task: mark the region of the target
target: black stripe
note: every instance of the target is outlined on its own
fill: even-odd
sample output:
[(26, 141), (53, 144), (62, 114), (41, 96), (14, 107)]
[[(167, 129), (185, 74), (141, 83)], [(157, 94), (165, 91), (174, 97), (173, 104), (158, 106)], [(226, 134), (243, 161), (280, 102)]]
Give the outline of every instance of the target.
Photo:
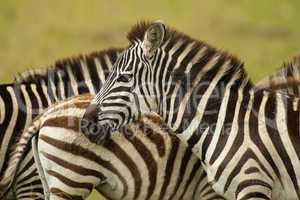
[[(104, 174), (96, 170), (83, 167), (83, 166), (68, 162), (62, 159), (61, 158), (54, 155), (49, 154), (45, 152), (43, 152), (43, 155), (48, 159), (54, 162), (58, 165), (70, 170), (77, 173), (81, 175), (87, 176), (91, 176), (99, 178), (101, 180), (105, 180), (106, 178)], [(71, 153), (73, 152), (68, 152)]]
[[(293, 186), (298, 197), (299, 199), (300, 197), (300, 188), (298, 187), (298, 183), (296, 174), (293, 167), (291, 158), (290, 158), (284, 145), (282, 140), (281, 139), (278, 131), (278, 127), (276, 121), (274, 121), (277, 118), (270, 118), (274, 120), (270, 120), (270, 124), (266, 124), (268, 134), (273, 143), (276, 150), (282, 160), (285, 167), (293, 183)], [(267, 104), (268, 103), (273, 104), (272, 106), (273, 114), (275, 111), (275, 116), (278, 117), (278, 115), (285, 115), (286, 117), (286, 113), (278, 113), (275, 98), (268, 98)], [(272, 115), (272, 112), (268, 112)], [(268, 113), (267, 110), (266, 113)]]
[(249, 103), (249, 99), (248, 90), (245, 89), (243, 94), (244, 96), (243, 100), (242, 100), (237, 119), (238, 120), (238, 124), (237, 137), (235, 138), (233, 143), (232, 146), (228, 152), (225, 157), (220, 164), (215, 176), (215, 180), (218, 181), (224, 170), (228, 165), (228, 164), (233, 158), (236, 154), (240, 147), (243, 143), (244, 139), (244, 120), (248, 103)]
[(110, 138), (103, 146), (108, 149), (116, 155), (120, 161), (122, 161), (128, 168), (134, 180), (135, 189), (134, 192), (134, 199), (138, 199), (137, 198), (141, 191), (141, 187), (140, 183), (142, 182), (142, 178), (137, 166), (135, 162), (129, 156), (125, 150), (123, 150), (121, 146), (112, 140)]
[(128, 191), (128, 186), (125, 179), (121, 174), (110, 162), (103, 159), (93, 152), (90, 151), (78, 145), (66, 143), (49, 137), (45, 135), (40, 135), (39, 139), (40, 139), (53, 146), (61, 150), (71, 152), (75, 155), (78, 156), (84, 156), (85, 158), (95, 162), (107, 169), (109, 170), (117, 176), (123, 184), (124, 188), (124, 193), (123, 191), (122, 197), (126, 196), (126, 195)]
[[(259, 166), (261, 168), (256, 170), (260, 171), (262, 175), (261, 169), (266, 175), (268, 175), (271, 180), (272, 180), (272, 176), (271, 175), (259, 160), (256, 156), (252, 150), (248, 149), (240, 159), (238, 163), (238, 164), (235, 165), (231, 171), (230, 175), (228, 177), (224, 186), (224, 192), (228, 192), (226, 191), (228, 190), (230, 185), (236, 176), (239, 176), (242, 170), (242, 169), (247, 162), (248, 161), (252, 159), (253, 161), (254, 159)], [(253, 180), (252, 185), (256, 185), (256, 182), (260, 183), (260, 180), (256, 180), (252, 179)]]
[(225, 128), (223, 133), (221, 133), (220, 138), (219, 138), (215, 149), (209, 161), (210, 165), (214, 165), (213, 164), (216, 160), (222, 151), (224, 149), (218, 147), (224, 147), (227, 142), (229, 134), (226, 133), (231, 130), (227, 130), (227, 125), (231, 124), (233, 122), (234, 114), (236, 107), (236, 103), (230, 103), (233, 102), (237, 102), (238, 96), (238, 94), (233, 92), (230, 92), (229, 100), (227, 106), (226, 110), (227, 112), (223, 114), (226, 115), (225, 118), (224, 122)]
[(165, 175), (163, 185), (161, 190), (159, 199), (163, 199), (163, 196), (164, 198), (168, 186), (170, 182), (172, 173), (173, 173), (174, 165), (176, 157), (178, 150), (180, 144), (178, 139), (174, 137), (171, 137), (172, 146), (170, 151), (169, 154), (165, 170)]
[(201, 162), (202, 161), (198, 160), (197, 161), (194, 165), (191, 172), (186, 184), (186, 185), (184, 189), (184, 191), (179, 199), (183, 199), (183, 198), (187, 191), (188, 187), (191, 183), (192, 181), (195, 177), (195, 175), (200, 168), (201, 170)]
[[(281, 177), (278, 167), (277, 169), (277, 165), (273, 159), (273, 158), (267, 147), (264, 144), (258, 133), (259, 133), (258, 126), (258, 115), (257, 111), (259, 110), (260, 104), (259, 104), (255, 103), (255, 102), (261, 102), (262, 101), (263, 93), (259, 93), (254, 95), (254, 105), (253, 104), (252, 109), (250, 114), (249, 123), (251, 122), (250, 133), (250, 137), (251, 139), (256, 145), (264, 156), (264, 158), (268, 161), (281, 184), (282, 184), (282, 182), (280, 178)], [(275, 104), (268, 104), (272, 102), (267, 102), (265, 108), (265, 114), (266, 119), (271, 119), (269, 120), (276, 119), (273, 117), (275, 117), (273, 112), (269, 112), (272, 111), (269, 109), (274, 109)]]
[(38, 115), (40, 114), (40, 109), (43, 109), (39, 107), (38, 101), (36, 96), (34, 92), (33, 94), (33, 91), (31, 85), (27, 85), (25, 88), (25, 90), (26, 90), (28, 94), (29, 100), (31, 103), (32, 119), (33, 119)]
[(154, 158), (151, 152), (143, 142), (138, 138), (134, 136), (132, 138), (130, 135), (134, 135), (134, 134), (131, 130), (127, 129), (132, 133), (129, 135), (130, 134), (125, 134), (125, 138), (133, 145), (143, 159), (145, 164), (146, 165), (149, 179), (149, 183), (150, 182), (148, 187), (146, 199), (149, 200), (154, 191), (156, 183), (157, 173), (158, 169), (157, 166), (157, 162)]
[(50, 170), (46, 170), (47, 174), (51, 177), (52, 176), (59, 180), (63, 183), (67, 185), (72, 188), (81, 188), (86, 189), (90, 191), (92, 190), (94, 186), (90, 183), (80, 182), (75, 181), (68, 178), (62, 174), (56, 171)]
[(48, 97), (48, 94), (45, 94), (42, 88), (42, 84), (37, 84), (36, 87), (38, 89), (36, 89), (39, 96), (41, 100), (43, 108), (42, 106), (43, 110), (44, 109), (49, 106), (48, 103), (46, 96), (47, 95)]
[(76, 195), (72, 195), (65, 192), (58, 188), (57, 188), (54, 187), (50, 189), (50, 192), (56, 196), (60, 197), (67, 200), (73, 199), (71, 200), (82, 200), (84, 199), (80, 196)]
[[(103, 84), (102, 82), (101, 84), (100, 76), (99, 78), (95, 62), (95, 60), (93, 60), (97, 58), (93, 58), (88, 57), (87, 59), (86, 57), (86, 62), (87, 66), (88, 66), (86, 70), (88, 70), (88, 72), (91, 78), (91, 81), (95, 91), (98, 92), (101, 88)], [(87, 81), (89, 81), (88, 79)]]
[(182, 182), (187, 169), (187, 165), (189, 161), (191, 161), (192, 154), (191, 149), (190, 151), (187, 147), (186, 150), (182, 159), (182, 160), (179, 173), (176, 184), (174, 188), (173, 194), (170, 196), (169, 200), (172, 200), (173, 199), (175, 195), (178, 190), (179, 187)]

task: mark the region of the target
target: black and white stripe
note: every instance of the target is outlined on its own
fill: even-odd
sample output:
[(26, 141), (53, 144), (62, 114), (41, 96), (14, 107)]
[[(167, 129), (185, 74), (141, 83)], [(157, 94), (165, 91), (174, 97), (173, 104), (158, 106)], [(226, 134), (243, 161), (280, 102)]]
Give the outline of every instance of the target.
[[(102, 128), (108, 131), (114, 131), (150, 112), (158, 113), (179, 138), (188, 145), (203, 162), (203, 166), (214, 189), (228, 199), (249, 199), (253, 198), (268, 199), (300, 199), (300, 177), (299, 114), (299, 99), (291, 96), (287, 96), (274, 90), (256, 90), (248, 79), (241, 62), (229, 54), (217, 50), (204, 43), (193, 39), (169, 28), (165, 29), (163, 24), (158, 23), (140, 23), (129, 33), (130, 47), (123, 52), (116, 62), (110, 76), (85, 112), (83, 122), (89, 121), (91, 125), (96, 123)], [(106, 137), (100, 137), (101, 132), (96, 133), (87, 128), (82, 130), (90, 140), (97, 143), (105, 141)]]
[[(31, 149), (30, 148), (26, 155), (21, 163), (18, 172), (13, 188), (11, 191), (15, 199), (44, 199), (42, 186), (40, 183), (39, 177), (35, 166), (33, 162)], [(297, 87), (300, 85), (291, 85), (296, 83), (299, 79), (298, 74), (298, 70), (299, 66), (296, 58), (294, 58), (291, 64), (286, 64), (281, 67), (280, 72), (284, 72), (289, 71), (289, 73), (281, 73), (277, 72), (268, 77), (266, 81), (262, 81), (263, 84), (259, 83), (257, 84), (257, 88), (266, 90), (273, 89), (282, 90), (291, 92), (291, 90), (285, 90), (284, 87), (289, 88), (293, 87)], [(198, 199), (209, 198), (216, 195), (209, 186), (207, 181), (204, 176), (196, 192), (193, 194), (195, 200), (197, 196)], [(66, 130), (67, 126), (63, 127), (56, 127), (60, 130), (55, 129), (55, 133), (60, 137), (60, 143), (68, 143), (72, 137), (77, 138), (82, 137), (78, 133)], [(71, 189), (69, 192), (71, 185), (69, 188), (68, 183), (59, 183), (63, 185), (55, 185), (52, 187), (61, 188), (65, 188), (64, 193), (74, 197), (75, 195), (82, 197), (86, 196), (89, 192), (89, 190), (84, 190), (84, 192)], [(186, 155), (188, 151), (187, 149), (185, 154), (179, 153), (184, 150), (184, 145), (181, 144), (177, 152), (168, 154), (169, 158), (172, 154), (181, 155), (176, 157), (183, 163), (181, 164), (185, 166), (184, 160), (186, 160)], [(65, 155), (63, 152), (67, 152), (72, 153), (72, 151), (68, 151), (68, 149), (56, 149), (50, 153), (53, 155)], [(139, 150), (139, 154), (144, 158), (150, 155), (146, 153), (150, 151), (145, 148), (149, 144), (144, 142), (144, 150)], [(59, 162), (60, 166), (55, 163), (51, 168), (57, 168), (62, 171), (61, 167), (66, 168), (70, 166), (65, 162)], [(122, 147), (122, 141), (125, 140), (121, 134), (120, 137), (113, 140), (117, 143)], [(146, 126), (153, 129), (159, 126), (161, 122), (153, 124), (148, 121), (147, 122), (149, 126)], [(115, 193), (107, 192), (102, 189), (102, 193), (106, 193), (106, 196), (111, 199)], [(133, 152), (126, 149), (126, 153), (127, 153), (129, 157), (134, 157), (136, 151)], [(173, 171), (172, 176), (180, 173), (175, 171), (185, 168), (183, 167), (179, 168), (173, 167)], [(51, 137), (51, 134), (47, 134), (52, 131), (51, 127), (48, 127), (47, 131), (43, 133)], [(80, 177), (76, 177), (77, 173), (73, 172), (74, 176), (73, 180), (81, 180)], [(168, 169), (161, 165), (157, 167), (157, 171), (158, 170)], [(157, 158), (157, 152), (151, 152), (153, 158)], [(286, 75), (288, 74), (288, 80), (290, 80), (286, 82), (286, 86), (283, 85), (283, 79), (287, 81)], [(64, 156), (60, 156), (59, 159), (62, 160), (66, 160)], [(145, 118), (139, 122), (141, 123), (148, 118)], [(189, 159), (195, 156), (193, 155), (189, 155)], [(65, 133), (65, 132), (69, 134), (65, 135), (64, 134), (58, 135), (61, 133)], [(164, 136), (162, 140), (166, 139), (165, 137), (171, 137), (169, 136)], [(170, 185), (169, 188), (175, 187), (174, 185)], [(79, 117), (80, 115), (79, 111), (76, 116)], [(157, 174), (163, 174), (163, 172), (157, 172)], [(183, 180), (184, 178), (179, 175), (180, 179)], [(165, 149), (171, 148), (166, 145)], [(49, 115), (54, 116), (55, 112)], [(74, 156), (71, 161), (70, 164), (74, 160)], [(102, 184), (101, 188), (106, 188)], [(276, 84), (281, 85), (277, 88)], [(178, 139), (174, 139), (171, 141), (175, 141)], [(171, 144), (166, 142), (163, 144)], [(296, 81), (291, 81), (293, 78)], [(103, 170), (102, 174), (106, 173)], [(134, 163), (135, 161), (133, 158), (132, 160)], [(145, 165), (150, 163), (148, 161)], [(198, 171), (203, 170), (199, 168)], [(155, 186), (158, 187), (159, 183)], [(72, 106), (75, 104), (69, 104)], [(49, 118), (48, 121), (52, 121)], [(138, 138), (141, 135), (137, 135)], [(136, 164), (140, 164), (138, 161)], [(128, 169), (131, 166), (127, 166)], [(90, 184), (96, 184), (95, 182)], [(169, 191), (173, 191), (171, 188)], [(81, 97), (77, 97), (74, 101), (78, 98)], [(165, 161), (163, 164), (166, 165)], [(267, 81), (269, 81), (268, 85)], [(66, 184), (67, 186), (63, 186)], [(113, 158), (110, 159), (114, 160)]]
[[(6, 192), (12, 182), (7, 182), (8, 178), (13, 182), (13, 177), (5, 177), (5, 172), (8, 167), (9, 156), (14, 148), (13, 147), (23, 131), (32, 121), (39, 114), (46, 108), (56, 102), (78, 94), (87, 93), (94, 93), (99, 90), (117, 57), (120, 51), (119, 49), (112, 49), (94, 53), (84, 56), (80, 56), (56, 62), (53, 66), (43, 70), (31, 70), (27, 72), (19, 74), (16, 78), (16, 83), (10, 84), (0, 85), (0, 161), (0, 197)], [(28, 161), (33, 164), (33, 159)], [(14, 194), (20, 194), (17, 190)]]
[(92, 189), (96, 187), (99, 192), (109, 199), (199, 199), (203, 200), (214, 199), (223, 199), (215, 193), (207, 181), (205, 172), (201, 167), (201, 161), (177, 138), (168, 133), (169, 130), (157, 115), (149, 115), (134, 123), (110, 139), (103, 145), (96, 145), (89, 142), (79, 130), (80, 119), (81, 119), (86, 107), (90, 102), (93, 96), (87, 95), (83, 95), (71, 99), (56, 105), (52, 107), (40, 117), (38, 149), (43, 170), (50, 193), (50, 199), (83, 199), (88, 196)]
[[(91, 85), (96, 84), (99, 88), (103, 80), (107, 74), (107, 69), (111, 69), (112, 62), (116, 59), (116, 54), (120, 51), (104, 51), (96, 56), (84, 57), (80, 57), (77, 59), (67, 60), (56, 63), (55, 67), (44, 70), (33, 70), (20, 74), (16, 79), (16, 84), (1, 85), (0, 91), (1, 115), (1, 122), (9, 121), (13, 125), (7, 125), (3, 122), (0, 126), (2, 131), (8, 131), (5, 135), (1, 133), (1, 136), (10, 137), (1, 143), (8, 149), (1, 151), (7, 154), (1, 154), (7, 159), (4, 161), (8, 162), (8, 151), (11, 146), (16, 143), (20, 132), (39, 114), (47, 107), (56, 102), (73, 95), (87, 91), (87, 82), (92, 81)], [(44, 199), (42, 187), (35, 167), (33, 164), (32, 149), (28, 148), (19, 168), (11, 190), (15, 198), (20, 199)], [(1, 183), (5, 186), (11, 182), (14, 176), (7, 177), (4, 173), (8, 171), (6, 165), (2, 173)], [(92, 71), (96, 65), (98, 73), (98, 80), (97, 76), (89, 80), (93, 74)], [(80, 78), (80, 73), (86, 73), (90, 72), (89, 76), (86, 75), (84, 80)], [(206, 190), (207, 182), (202, 192)], [(89, 93), (94, 93), (90, 89)], [(7, 141), (11, 142), (7, 146)], [(68, 76), (64, 75), (68, 72)], [(92, 64), (93, 59), (95, 64)], [(24, 110), (19, 110), (20, 107)], [(2, 182), (5, 181), (10, 180), (7, 182)]]

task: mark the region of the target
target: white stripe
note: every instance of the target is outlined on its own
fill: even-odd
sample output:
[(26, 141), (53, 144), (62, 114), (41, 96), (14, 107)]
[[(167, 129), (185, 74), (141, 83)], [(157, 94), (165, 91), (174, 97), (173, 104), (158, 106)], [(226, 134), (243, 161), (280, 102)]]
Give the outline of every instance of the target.
[(83, 70), (81, 70), (83, 74), (84, 80), (89, 90), (89, 93), (94, 94), (96, 94), (96, 92), (92, 84), (93, 84), (89, 73), (88, 71), (88, 67), (87, 66), (85, 61), (84, 63), (81, 59), (81, 69)]
[[(168, 113), (169, 117), (168, 123), (171, 127), (172, 126), (171, 124), (174, 113), (174, 109), (176, 110), (179, 108), (175, 108), (174, 105), (176, 97), (177, 94), (178, 96), (178, 92), (180, 88), (180, 84), (178, 83), (176, 83), (176, 85), (172, 94), (171, 99), (170, 108)], [(199, 51), (193, 58), (189, 63), (185, 71), (186, 75), (187, 74), (191, 71), (189, 71), (195, 62), (199, 60), (201, 55), (202, 57), (205, 50), (205, 48), (204, 48), (200, 50)], [(169, 91), (171, 84), (169, 84), (167, 89), (167, 93), (169, 93)], [(188, 81), (187, 85), (189, 85), (190, 80), (189, 79), (185, 81)]]
[(58, 101), (59, 100), (56, 93), (56, 87), (54, 83), (54, 81), (51, 77), (48, 81), (49, 85), (50, 88), (48, 89), (52, 90), (53, 98), (54, 96), (55, 101)]
[(178, 68), (180, 65), (182, 61), (188, 54), (193, 48), (193, 47), (195, 43), (196, 42), (192, 42), (186, 46), (184, 50), (177, 59), (177, 62), (174, 68), (174, 70)]
[[(181, 123), (184, 112), (189, 99), (190, 98), (193, 91), (190, 89), (185, 95), (180, 104), (178, 109), (178, 113), (176, 117), (177, 117), (175, 122), (172, 126), (172, 124), (167, 124), (171, 127), (175, 130), (179, 128), (180, 123)], [(219, 56), (216, 56), (210, 60), (203, 68), (202, 71), (204, 72), (199, 73), (192, 84), (191, 88), (194, 88), (200, 82), (202, 77), (204, 76), (206, 71), (216, 64), (219, 58)], [(193, 67), (197, 67), (199, 66), (195, 66)]]
[(177, 97), (177, 95), (181, 95), (182, 94), (178, 93), (179, 87), (180, 89), (180, 84), (176, 83), (176, 85), (173, 92), (171, 96), (169, 111), (167, 114), (168, 114), (168, 120), (167, 124), (169, 124), (169, 126), (172, 122), (173, 117), (174, 113), (174, 108), (176, 111), (177, 107), (176, 109), (174, 105), (175, 103), (175, 101)]
[(5, 106), (5, 104), (1, 96), (0, 97), (0, 124), (2, 124), (4, 122), (5, 118), (6, 111)]
[[(279, 94), (276, 95), (277, 104), (276, 121), (278, 129), (278, 133), (285, 148), (288, 155), (292, 162), (291, 163), (293, 167), (293, 171), (295, 172), (296, 176), (296, 177), (300, 177), (300, 169), (298, 157), (293, 145), (290, 135), (292, 135), (296, 133), (291, 133), (287, 126), (287, 124), (286, 117), (288, 113), (285, 109), (292, 109), (289, 107), (285, 107), (285, 105), (282, 99), (283, 96)], [(291, 191), (289, 192), (293, 192), (295, 197), (297, 196), (295, 192), (292, 188), (293, 187), (289, 187)], [(299, 185), (299, 181), (295, 184)], [(293, 120), (297, 120), (299, 119), (295, 119)]]
[[(244, 123), (244, 141), (247, 141), (247, 144), (250, 149), (255, 153), (259, 160), (271, 175), (275, 180), (276, 178), (275, 173), (272, 167), (268, 161), (267, 162), (266, 158), (261, 151), (252, 140), (250, 137), (250, 129), (251, 125), (250, 120), (250, 116), (251, 112), (257, 112), (257, 111), (253, 109), (254, 93), (253, 89), (248, 93), (250, 94), (250, 98), (245, 116)], [(264, 124), (266, 119), (262, 119), (265, 117), (264, 108), (265, 110), (265, 105), (264, 98), (261, 103), (259, 113), (255, 113), (255, 116), (258, 117), (258, 126), (265, 126)], [(269, 184), (272, 180), (267, 175), (263, 177), (266, 182), (267, 180)], [(258, 133), (261, 133), (260, 129)], [(261, 171), (263, 173), (264, 173), (262, 169)], [(256, 166), (259, 168), (261, 167)]]
[(44, 95), (46, 98), (48, 106), (52, 105), (52, 102), (49, 96), (48, 89), (47, 91), (48, 87), (45, 82), (44, 79), (41, 84), (42, 86), (42, 90), (44, 94)]
[[(171, 171), (170, 183), (174, 183), (175, 184), (179, 176), (180, 169), (179, 171), (179, 169), (183, 160), (184, 152), (186, 151), (182, 151), (183, 147), (186, 147), (186, 145), (182, 143), (179, 143), (179, 146), (176, 155), (174, 163), (174, 166), (172, 172)], [(173, 192), (173, 186), (172, 184), (168, 184), (164, 198), (167, 199), (169, 199), (169, 194)], [(190, 172), (191, 169), (190, 168), (186, 170), (186, 172)], [(179, 187), (178, 189), (180, 189)]]
[(106, 79), (105, 78), (104, 70), (100, 62), (96, 57), (94, 60), (98, 74), (99, 79), (100, 77), (101, 83), (102, 84), (104, 83)]
[[(133, 185), (134, 185), (133, 178), (127, 167), (116, 157), (114, 153), (110, 151), (106, 148), (100, 145), (92, 144), (88, 141), (88, 139), (81, 134), (67, 129), (62, 128), (50, 127), (43, 127), (40, 134), (43, 134), (49, 136), (54, 139), (62, 141), (69, 141), (73, 144), (81, 146), (92, 151), (100, 157), (105, 161), (110, 161), (111, 165), (116, 167), (118, 172), (121, 172), (125, 180), (130, 180), (126, 183), (128, 183), (129, 187), (134, 188)], [(56, 148), (53, 146), (48, 144), (43, 141), (39, 142), (39, 151), (45, 151), (54, 155), (63, 155), (63, 158), (69, 162), (76, 164), (84, 163), (86, 168), (96, 170), (103, 173), (107, 177), (111, 180), (116, 181), (118, 187), (118, 191), (122, 192), (124, 189), (122, 184), (116, 175), (107, 169), (95, 162), (83, 156), (75, 156), (76, 159), (74, 159), (74, 155)], [(42, 155), (42, 166), (47, 169), (54, 167), (59, 167), (54, 162), (53, 167), (49, 160)], [(65, 174), (75, 176), (70, 179), (77, 180), (75, 177), (78, 176), (83, 178), (79, 179), (81, 180), (88, 178), (74, 172), (65, 169)], [(76, 163), (73, 162), (76, 160)], [(129, 198), (132, 199), (133, 197)]]
[[(268, 151), (272, 156), (272, 158), (276, 164), (277, 169), (278, 168), (281, 175), (282, 177), (284, 174), (288, 174), (285, 167), (283, 162), (274, 145), (274, 144), (268, 134), (267, 126), (271, 126), (268, 122), (266, 117), (265, 108), (268, 98), (269, 98), (267, 93), (265, 93), (262, 100), (259, 110), (258, 117), (258, 132), (261, 139), (261, 140), (268, 150)], [(285, 179), (282, 179), (283, 183), (283, 185), (288, 186), (291, 181), (289, 177), (287, 175)], [(248, 125), (249, 126), (250, 126), (249, 122)]]
[[(232, 124), (231, 129), (229, 134), (228, 139), (224, 147), (220, 153), (218, 157), (215, 161), (213, 165), (214, 166), (220, 166), (220, 165), (223, 160), (225, 155), (227, 155), (230, 150), (232, 147), (232, 145), (238, 135), (238, 122), (239, 112), (241, 108), (243, 99), (243, 93), (244, 89), (243, 87), (239, 89), (238, 94), (238, 98), (236, 102), (236, 105), (234, 113), (234, 117), (232, 121)], [(248, 119), (251, 111), (253, 100), (253, 93), (251, 93), (251, 94), (247, 110), (245, 115), (245, 119)], [(246, 129), (249, 126), (247, 120), (245, 120), (245, 135), (246, 134), (248, 129)]]
[[(183, 40), (179, 40), (169, 51), (166, 55), (168, 58), (168, 59), (165, 66), (161, 66), (164, 67), (162, 79), (163, 88), (165, 83), (166, 84), (166, 77), (169, 72), (168, 69), (167, 71), (169, 65), (173, 58), (172, 57), (173, 54), (180, 48), (183, 43)], [(163, 93), (161, 97), (162, 97), (162, 102), (163, 116), (161, 116), (165, 119), (167, 114), (167, 110), (166, 112), (167, 107), (166, 103), (167, 91), (164, 91), (164, 87), (163, 89)], [(165, 57), (160, 57), (163, 58)], [(158, 72), (157, 74), (159, 74)], [(157, 80), (159, 80), (158, 78)]]
[(18, 179), (20, 180), (24, 178), (30, 174), (30, 173), (36, 169), (36, 167), (34, 164), (32, 165), (23, 172), (24, 173), (18, 174)]
[(30, 98), (26, 89), (25, 85), (21, 85), (21, 90), (24, 96), (25, 104), (26, 105), (21, 104), (25, 107), (23, 108), (18, 107), (20, 108), (18, 109), (23, 109), (25, 111), (26, 115), (26, 119), (22, 119), (25, 120), (26, 120), (25, 125), (25, 129), (29, 126), (32, 121), (32, 106)]
[[(199, 158), (201, 157), (202, 153), (202, 146), (205, 139), (208, 135), (209, 134), (208, 130), (209, 132), (209, 128), (208, 126), (202, 134), (200, 138), (194, 146), (192, 150), (195, 155)], [(179, 137), (181, 141), (185, 142), (186, 144), (187, 146), (187, 144), (184, 137), (180, 136), (182, 135), (180, 134), (177, 136)], [(206, 167), (207, 166), (203, 166), (205, 170)]]
[(186, 139), (184, 140), (188, 140), (191, 137), (194, 132), (199, 126), (200, 122), (201, 123), (205, 108), (208, 101), (211, 96), (212, 93), (219, 81), (224, 75), (227, 69), (227, 67), (224, 67), (228, 65), (230, 61), (227, 61), (221, 68), (216, 75), (212, 81), (209, 85), (202, 97), (197, 107), (196, 115), (195, 116), (189, 125), (189, 127), (182, 132), (182, 137)]
[(113, 67), (113, 63), (111, 63), (110, 58), (109, 59), (108, 55), (104, 55), (104, 59), (108, 67), (109, 71), (111, 71)]
[[(32, 194), (33, 189), (40, 188), (42, 187), (39, 185), (31, 185), (27, 187), (24, 187), (18, 188), (17, 192), (19, 193), (17, 193), (18, 199), (23, 195), (18, 196), (20, 195), (19, 194), (25, 191), (29, 189), (31, 189), (32, 191), (32, 192), (30, 192), (27, 191), (27, 193)], [(32, 200), (34, 198), (30, 199)]]
[(59, 79), (59, 89), (61, 96), (62, 99), (66, 99), (65, 90), (63, 81), (62, 76), (62, 71), (58, 71), (58, 74), (57, 72)]
[(68, 75), (70, 80), (70, 84), (72, 84), (68, 87), (72, 86), (70, 87), (72, 88), (74, 92), (74, 96), (75, 96), (79, 94), (78, 89), (78, 84), (70, 68), (72, 67), (68, 66), (66, 67)]
[(11, 138), (14, 128), (15, 127), (19, 111), (16, 97), (13, 88), (9, 86), (8, 88), (7, 86), (7, 91), (8, 91), (11, 97), (12, 101), (12, 106), (13, 110), (11, 111), (12, 113), (11, 119), (9, 122), (9, 124), (4, 134), (4, 137), (1, 145), (0, 158), (0, 168), (2, 172), (3, 165), (5, 160), (5, 156), (8, 149), (8, 144)]
[(19, 167), (18, 172), (18, 173), (30, 162), (33, 158), (32, 151), (30, 150), (26, 155), (24, 159), (22, 161)]
[(199, 59), (203, 57), (205, 52), (206, 52), (207, 48), (206, 46), (205, 46), (201, 48), (193, 58), (188, 64), (185, 71), (186, 74), (190, 73), (190, 71), (195, 64), (199, 61)]
[[(190, 196), (193, 194), (192, 191), (189, 190), (192, 189), (196, 186), (192, 187), (192, 186), (196, 184), (200, 177), (199, 178), (199, 173), (201, 170), (201, 168), (197, 169), (197, 172), (193, 178), (192, 176), (192, 180), (188, 186), (187, 183), (187, 182), (190, 177), (190, 176), (195, 164), (198, 160), (199, 159), (195, 156), (191, 156), (190, 159), (187, 164), (183, 177), (182, 181), (179, 183), (179, 187), (177, 191), (173, 191), (176, 193), (175, 194), (174, 199), (179, 199), (179, 198), (183, 193), (186, 185), (187, 189), (186, 194), (189, 194)], [(181, 164), (180, 162), (180, 164), (176, 165), (176, 163), (174, 166), (176, 174), (172, 174), (172, 177), (174, 180), (171, 179), (171, 184), (172, 182), (177, 183), (175, 182), (179, 179), (179, 175)], [(178, 157), (178, 156), (175, 158), (179, 159), (180, 159), (181, 163), (183, 160), (184, 154), (185, 153), (187, 148), (185, 144), (181, 143), (178, 151), (181, 153), (179, 158)], [(174, 185), (173, 184), (172, 189), (174, 189)], [(174, 192), (172, 191), (170, 191), (170, 192)], [(186, 198), (181, 198), (184, 199)]]
[[(173, 71), (174, 71), (181, 66), (182, 62), (181, 64), (182, 61), (192, 49), (195, 43), (193, 42), (188, 45), (186, 47), (182, 53), (181, 51), (181, 53), (178, 57), (175, 65)], [(171, 86), (171, 84), (168, 84), (167, 87), (166, 93), (168, 93)], [(170, 75), (169, 80), (171, 80), (171, 76)], [(175, 59), (173, 58), (170, 56), (171, 59)], [(168, 62), (167, 67), (169, 64)], [(167, 72), (167, 70), (164, 71)]]
[(38, 107), (37, 110), (33, 110), (32, 108), (32, 113), (37, 114), (37, 115), (41, 113), (43, 108), (42, 102), (41, 99), (40, 94), (38, 94), (37, 89), (37, 85), (35, 84), (31, 84), (31, 88), (33, 93), (34, 93), (34, 95), (36, 98), (38, 103)]
[[(22, 180), (18, 177), (20, 176), (17, 176), (17, 187), (20, 188), (23, 186), (24, 188), (24, 185), (31, 183), (30, 185), (33, 185), (32, 183), (32, 182), (39, 181), (40, 179), (38, 175), (37, 174), (31, 177), (26, 179), (27, 180), (23, 180), (21, 181), (23, 182), (18, 182)], [(37, 185), (41, 188), (42, 188), (42, 187), (41, 183), (35, 183), (34, 185)], [(33, 170), (33, 173), (36, 169), (35, 167)], [(28, 186), (27, 187), (28, 189)]]
[[(226, 123), (224, 126), (224, 122), (226, 117), (226, 113), (232, 112), (231, 110), (227, 110), (228, 108), (228, 103), (232, 86), (235, 82), (240, 76), (240, 75), (239, 71), (236, 71), (229, 82), (226, 86), (226, 87), (220, 108), (220, 109), (218, 112), (218, 118), (216, 123), (216, 127), (214, 133), (209, 133), (212, 134), (213, 134), (213, 136), (208, 148), (206, 156), (206, 159), (210, 161), (211, 157), (215, 151), (217, 147), (216, 148), (217, 142), (218, 142), (221, 135), (222, 133), (223, 135), (224, 127), (226, 130)], [(245, 85), (246, 84), (243, 84), (243, 87), (241, 88), (240, 88), (239, 92), (241, 91)], [(244, 81), (244, 83), (247, 82), (248, 81)], [(222, 89), (224, 88), (220, 88), (220, 90)], [(234, 92), (236, 91), (231, 91)]]

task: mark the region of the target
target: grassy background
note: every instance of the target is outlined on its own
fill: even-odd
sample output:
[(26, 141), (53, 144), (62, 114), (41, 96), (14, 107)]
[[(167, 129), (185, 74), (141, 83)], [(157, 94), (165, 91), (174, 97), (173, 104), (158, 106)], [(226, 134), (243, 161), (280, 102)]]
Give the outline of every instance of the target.
[(47, 66), (57, 59), (84, 52), (88, 52), (114, 46), (123, 46), (127, 44), (125, 33), (133, 24), (142, 19), (161, 19), (166, 23), (194, 37), (205, 41), (217, 47), (228, 51), (236, 55), (244, 61), (248, 72), (253, 79), (257, 80), (270, 73), (293, 55), (299, 53), (300, 47), (300, 27), (299, 23), (300, 15), (300, 0), (219, 0), (203, 1), (181, 0), (147, 1), (135, 0), (131, 1), (101, 0), (25, 0), (0, 0), (0, 83), (11, 81), (14, 73), (33, 67)]

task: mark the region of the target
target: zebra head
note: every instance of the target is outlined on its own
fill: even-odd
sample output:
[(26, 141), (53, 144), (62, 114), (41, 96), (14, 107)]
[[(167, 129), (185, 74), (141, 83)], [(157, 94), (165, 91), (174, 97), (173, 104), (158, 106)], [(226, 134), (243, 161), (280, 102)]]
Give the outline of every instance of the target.
[(129, 47), (123, 51), (114, 64), (112, 71), (108, 78), (101, 89), (96, 95), (87, 109), (82, 119), (81, 126), (83, 132), (91, 141), (99, 144), (112, 132), (137, 119), (143, 114), (146, 114), (152, 112), (157, 112), (158, 105), (158, 101), (155, 97), (155, 91), (154, 70), (153, 65), (157, 52), (161, 50), (161, 46), (163, 42), (165, 34), (165, 28), (163, 24), (159, 22), (153, 22), (144, 33), (143, 39), (134, 39)]

